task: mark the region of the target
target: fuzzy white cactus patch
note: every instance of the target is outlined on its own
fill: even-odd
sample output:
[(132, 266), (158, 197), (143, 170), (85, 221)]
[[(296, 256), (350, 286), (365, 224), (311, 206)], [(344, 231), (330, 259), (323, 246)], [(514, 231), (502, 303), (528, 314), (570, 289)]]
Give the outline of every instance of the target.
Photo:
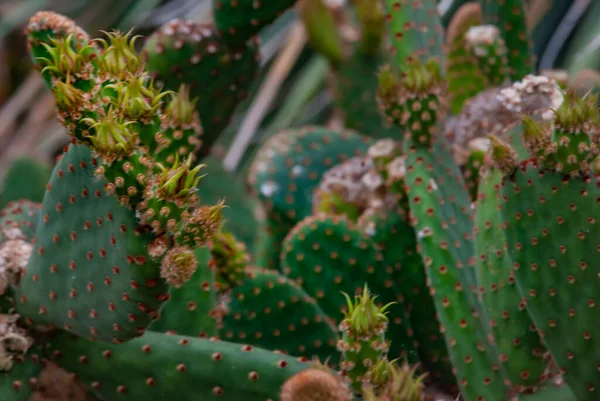
[[(10, 239), (0, 245), (0, 295), (4, 294), (10, 285), (17, 285), (26, 268), (33, 249), (33, 245), (20, 238), (12, 236), (15, 239)], [(4, 233), (9, 239), (10, 237), (9, 236)]]
[(17, 326), (18, 315), (14, 314), (0, 314), (0, 372), (5, 372), (10, 370), (14, 364), (15, 358), (26, 354), (29, 349), (33, 344), (33, 339), (27, 336), (27, 334), (25, 330)]
[(530, 75), (525, 76), (522, 80), (515, 83), (511, 86), (500, 91), (498, 98), (499, 102), (508, 110), (517, 113), (521, 113), (527, 111), (529, 103), (532, 103), (532, 99), (539, 97), (547, 98), (549, 102), (547, 109), (543, 111), (541, 115), (543, 119), (549, 121), (554, 118), (554, 112), (563, 102), (564, 96), (560, 87), (556, 81), (546, 76)]

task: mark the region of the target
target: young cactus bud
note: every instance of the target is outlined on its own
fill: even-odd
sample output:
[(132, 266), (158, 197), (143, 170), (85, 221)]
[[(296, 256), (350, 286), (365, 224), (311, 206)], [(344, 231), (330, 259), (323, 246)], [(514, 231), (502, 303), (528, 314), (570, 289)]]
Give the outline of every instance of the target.
[(179, 223), (188, 209), (194, 206), (198, 200), (196, 193), (198, 183), (203, 176), (198, 173), (206, 165), (199, 165), (193, 168), (191, 155), (185, 163), (180, 165), (178, 159), (172, 168), (167, 168), (160, 164), (156, 165), (162, 172), (152, 177), (144, 193), (144, 200), (139, 207), (142, 211), (142, 222), (152, 227), (156, 234), (166, 231), (173, 232), (177, 230)]
[(164, 115), (161, 128), (161, 133), (157, 135), (156, 139), (158, 144), (158, 148), (154, 154), (155, 159), (159, 162), (169, 164), (173, 164), (177, 154), (181, 157), (186, 157), (191, 154), (194, 155), (200, 147), (202, 143), (201, 138), (203, 131), (198, 111), (196, 109), (196, 99), (191, 100), (189, 87), (185, 85), (181, 85), (178, 92), (171, 94), (171, 98), (164, 110)]
[(554, 128), (552, 134), (552, 149), (555, 153), (550, 157), (546, 158), (545, 164), (547, 168), (553, 168), (557, 171), (574, 176), (585, 175), (590, 172), (592, 162), (600, 155), (599, 145), (600, 133), (600, 113), (598, 109), (598, 96), (590, 93), (582, 98), (578, 97), (574, 91), (568, 91), (562, 104), (555, 112)]
[(367, 378), (366, 374), (377, 361), (386, 357), (389, 347), (389, 342), (384, 338), (388, 323), (386, 311), (393, 303), (388, 304), (380, 308), (375, 303), (376, 296), (371, 296), (366, 284), (362, 295), (356, 296), (353, 303), (348, 294), (343, 294), (346, 298), (348, 309), (343, 320), (338, 327), (342, 333), (342, 339), (338, 341), (337, 349), (343, 353), (343, 360), (340, 366), (350, 379), (356, 392), (361, 392), (362, 384)]
[(90, 131), (84, 133), (84, 139), (89, 142), (90, 146), (106, 164), (110, 164), (115, 160), (130, 155), (134, 150), (136, 146), (136, 139), (137, 135), (129, 128), (133, 121), (122, 122), (116, 119), (113, 111), (110, 109), (106, 116), (102, 120), (96, 121), (90, 118), (81, 120), (82, 122), (90, 125)]
[(508, 51), (505, 43), (498, 28), (492, 25), (481, 25), (470, 28), (465, 35), (465, 42), (470, 51), (472, 56), (476, 59), (480, 70), (488, 81), (488, 86), (502, 86), (509, 78), (510, 72), (508, 64), (507, 53)]
[(466, 162), (463, 168), (463, 174), (468, 188), (471, 195), (472, 200), (476, 199), (477, 195), (480, 177), (482, 170), (486, 164), (486, 159), (490, 149), (491, 143), (490, 138), (475, 138), (469, 142), (468, 149), (468, 154)]
[(365, 401), (387, 400), (392, 401), (423, 401), (424, 389), (423, 379), (426, 377), (426, 373), (415, 378), (417, 366), (410, 367), (406, 362), (401, 366), (397, 366), (396, 361), (389, 362), (386, 360), (382, 360), (370, 371), (371, 375), (375, 380), (363, 386), (363, 391)]
[(220, 232), (214, 236), (211, 249), (212, 260), (217, 270), (216, 280), (219, 286), (219, 290), (222, 292), (226, 291), (241, 284), (244, 280), (246, 268), (250, 260), (249, 255), (247, 254), (245, 245), (241, 242), (237, 241), (233, 235), (229, 233), (224, 233)]
[(97, 107), (89, 93), (87, 93), (75, 87), (69, 77), (63, 82), (55, 79), (52, 89), (54, 97), (58, 120), (64, 125), (69, 135), (78, 141), (89, 145), (89, 140), (85, 137), (90, 129), (90, 124), (98, 118)]
[(493, 160), (498, 168), (505, 174), (509, 174), (517, 167), (519, 160), (516, 151), (508, 144), (497, 137), (490, 134), (489, 138), (490, 140), (491, 152)]
[(282, 387), (280, 397), (281, 401), (348, 401), (352, 400), (352, 394), (341, 377), (332, 372), (322, 368), (316, 368), (308, 369), (298, 373), (286, 381)]
[(33, 344), (34, 340), (28, 336), (26, 331), (17, 326), (19, 315), (13, 314), (0, 314), (0, 373), (10, 371), (16, 358), (22, 358)]
[(116, 96), (112, 103), (115, 109), (127, 120), (141, 120), (144, 125), (150, 124), (154, 118), (158, 118), (157, 113), (161, 105), (162, 98), (170, 94), (170, 92), (161, 92), (154, 88), (153, 84), (148, 75), (145, 74), (138, 76), (131, 74), (123, 80), (105, 86), (102, 91), (104, 95), (109, 94), (108, 98), (110, 99), (112, 95)]
[(165, 279), (168, 284), (178, 288), (190, 280), (198, 267), (198, 263), (193, 250), (188, 247), (182, 246), (177, 246), (168, 251), (162, 261), (160, 272), (162, 278)]
[(442, 77), (439, 63), (432, 58), (424, 64), (417, 59), (407, 65), (407, 69), (400, 78), (386, 66), (379, 72), (378, 100), (383, 113), (390, 121), (404, 129), (408, 135), (420, 144), (430, 144), (433, 139), (439, 131), (438, 122), (443, 120), (447, 110), (447, 103), (445, 82)]
[[(96, 50), (90, 43), (90, 39), (87, 33), (76, 25), (74, 21), (60, 14), (45, 11), (36, 13), (29, 21), (25, 31), (27, 38), (28, 51), (33, 59), (35, 67), (39, 70), (50, 67), (41, 73), (48, 86), (52, 88), (52, 81), (59, 80), (69, 75), (74, 79), (78, 78), (77, 73), (83, 72), (87, 81), (91, 78), (85, 75), (91, 71), (88, 63), (94, 64), (91, 70), (95, 69)], [(58, 47), (63, 47), (59, 52)]]
[(99, 70), (98, 75), (103, 82), (110, 81), (126, 81), (130, 75), (138, 77), (145, 73), (145, 64), (143, 58), (135, 49), (135, 41), (141, 36), (131, 36), (131, 33), (123, 33), (118, 31), (116, 32), (104, 32), (108, 37), (108, 41), (101, 39), (97, 39), (103, 46), (104, 50), (99, 65)]
[(176, 234), (177, 242), (195, 247), (199, 247), (203, 246), (212, 239), (220, 229), (223, 221), (222, 210), (225, 206), (224, 199), (215, 205), (209, 206), (203, 206), (194, 210), (193, 214), (185, 221), (181, 231)]

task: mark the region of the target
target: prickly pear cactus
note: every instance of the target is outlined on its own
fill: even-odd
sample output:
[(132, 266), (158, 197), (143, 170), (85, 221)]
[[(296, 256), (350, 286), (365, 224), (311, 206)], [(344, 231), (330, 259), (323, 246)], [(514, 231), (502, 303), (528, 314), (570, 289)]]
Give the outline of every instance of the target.
[(87, 148), (81, 145), (73, 145), (61, 158), (52, 175), (42, 208), (42, 221), (36, 232), (36, 246), (18, 291), (18, 310), (32, 324), (54, 326), (72, 331), (82, 336), (107, 341), (122, 341), (140, 335), (151, 322), (160, 306), (167, 298), (167, 288), (160, 276), (160, 266), (148, 253), (147, 245), (152, 241), (151, 234), (139, 231), (135, 212), (120, 205), (116, 198), (105, 194), (103, 184), (95, 179), (94, 170), (97, 163)]
[(515, 277), (532, 320), (564, 377), (578, 399), (583, 400), (591, 399), (600, 382), (600, 376), (595, 368), (599, 357), (595, 334), (600, 330), (596, 316), (596, 282), (599, 274), (596, 214), (594, 210), (600, 195), (597, 180), (590, 167), (590, 163), (599, 153), (594, 139), (600, 127), (596, 96), (580, 99), (570, 92), (557, 112), (553, 124), (529, 120), (524, 135), (530, 158), (520, 163), (515, 151), (505, 144), (497, 143), (496, 161), (504, 173), (501, 192), (500, 212), (509, 254), (512, 261)]

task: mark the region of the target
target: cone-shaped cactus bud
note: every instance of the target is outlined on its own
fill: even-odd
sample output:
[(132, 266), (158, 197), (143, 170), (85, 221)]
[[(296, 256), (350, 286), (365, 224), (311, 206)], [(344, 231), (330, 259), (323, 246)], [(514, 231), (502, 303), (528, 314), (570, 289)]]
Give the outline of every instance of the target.
[(506, 82), (509, 78), (510, 73), (507, 56), (507, 48), (500, 31), (496, 26), (490, 25), (480, 25), (471, 27), (465, 34), (465, 42), (472, 55), (477, 61), (479, 68), (487, 80), (488, 86), (500, 86)]
[(156, 160), (163, 163), (173, 164), (177, 155), (184, 157), (190, 154), (195, 154), (202, 144), (201, 137), (203, 131), (198, 111), (196, 109), (196, 105), (197, 99), (191, 99), (189, 87), (185, 85), (181, 85), (177, 93), (171, 93), (171, 97), (164, 110), (164, 117), (162, 122), (161, 131), (157, 136), (158, 148), (154, 155)]
[(492, 158), (496, 165), (503, 173), (508, 174), (512, 172), (516, 168), (519, 161), (518, 156), (515, 150), (508, 144), (499, 138), (493, 135), (489, 135)]
[(95, 49), (92, 46), (86, 45), (76, 49), (73, 45), (74, 39), (74, 34), (71, 34), (66, 37), (59, 39), (52, 39), (49, 44), (43, 43), (42, 45), (45, 49), (47, 53), (47, 57), (38, 57), (37, 62), (42, 68), (42, 74), (50, 76), (52, 81), (59, 80), (63, 81), (70, 77), (78, 81), (83, 81), (79, 84), (83, 90), (91, 90), (91, 80), (94, 76), (95, 68), (92, 62), (96, 59)]
[(33, 245), (29, 243), (22, 238), (16, 237), (7, 240), (0, 245), (0, 296), (6, 292), (9, 286), (17, 286), (22, 275), (23, 275), (26, 268), (33, 249)]
[(85, 134), (85, 138), (91, 143), (91, 147), (100, 155), (102, 159), (109, 163), (117, 158), (131, 154), (135, 148), (137, 135), (130, 130), (129, 126), (134, 123), (132, 121), (122, 122), (116, 119), (113, 112), (109, 111), (105, 117), (99, 121), (95, 121), (90, 118), (84, 118), (81, 122), (90, 124), (90, 132)]
[(320, 368), (309, 368), (293, 376), (285, 382), (281, 389), (280, 397), (281, 401), (350, 401), (352, 398), (352, 394), (341, 377), (330, 371)]
[(10, 371), (16, 358), (22, 358), (33, 344), (34, 340), (28, 336), (26, 331), (18, 326), (17, 324), (19, 316), (15, 314), (0, 314), (0, 373)]
[(190, 94), (189, 87), (182, 84), (177, 93), (172, 93), (170, 102), (168, 104), (165, 109), (165, 114), (168, 119), (176, 122), (180, 125), (188, 125), (193, 123), (197, 114), (195, 110), (197, 99), (191, 99)]
[(156, 167), (161, 171), (150, 179), (144, 193), (144, 199), (139, 206), (142, 211), (142, 222), (152, 227), (157, 234), (163, 233), (165, 230), (173, 232), (178, 230), (180, 221), (186, 217), (187, 211), (197, 203), (198, 199), (196, 186), (203, 176), (198, 173), (206, 165), (198, 165), (192, 168), (192, 158), (190, 155), (184, 164), (180, 164), (178, 159), (173, 167), (169, 168), (157, 163)]
[(178, 159), (173, 167), (169, 169), (159, 164), (157, 164), (161, 171), (158, 182), (158, 196), (165, 198), (188, 198), (196, 189), (198, 183), (204, 175), (200, 175), (200, 170), (207, 166), (202, 164), (196, 166), (192, 168), (192, 158), (190, 154), (185, 163), (180, 165)]
[(392, 401), (419, 401), (423, 400), (424, 386), (423, 381), (427, 374), (416, 376), (417, 366), (410, 367), (406, 362), (398, 366), (395, 361), (389, 362), (386, 360), (382, 360), (375, 365), (370, 372), (373, 380), (363, 386), (363, 392), (365, 401), (387, 400)]
[(588, 173), (594, 161), (600, 153), (598, 146), (598, 141), (600, 133), (600, 114), (597, 107), (597, 96), (589, 94), (580, 99), (574, 91), (568, 91), (562, 103), (557, 109), (553, 110), (554, 120), (547, 122), (540, 122), (530, 117), (523, 117), (524, 133), (524, 141), (531, 155), (538, 158), (546, 168), (575, 176)]
[[(37, 13), (31, 17), (25, 30), (27, 37), (28, 50), (34, 62), (36, 69), (41, 69), (50, 66), (58, 67), (58, 71), (66, 72), (60, 65), (70, 70), (70, 67), (79, 62), (81, 58), (77, 62), (77, 57), (73, 58), (73, 55), (85, 56), (90, 62), (97, 57), (96, 49), (90, 46), (90, 39), (87, 33), (76, 25), (74, 21), (62, 15), (56, 13), (43, 11)], [(45, 71), (42, 75), (48, 86), (52, 88), (52, 81), (59, 76), (52, 72), (52, 68)], [(55, 51), (49, 53), (48, 46), (53, 49), (57, 43), (61, 43), (70, 47), (62, 52), (63, 57), (57, 57), (59, 54)], [(80, 51), (84, 48), (87, 50), (80, 54)], [(63, 41), (69, 36), (69, 41)], [(86, 66), (82, 71), (88, 71)], [(70, 53), (71, 57), (67, 57)]]
[(369, 147), (367, 155), (372, 161), (377, 172), (381, 175), (384, 180), (387, 178), (387, 165), (398, 156), (400, 155), (400, 144), (392, 139), (387, 138), (379, 140), (373, 145)]
[(137, 35), (132, 37), (130, 33), (124, 33), (117, 31), (115, 32), (104, 32), (108, 37), (108, 41), (101, 39), (97, 39), (104, 47), (103, 57), (100, 59), (99, 72), (101, 79), (106, 80), (126, 80), (129, 75), (138, 76), (144, 74), (145, 64), (143, 58), (135, 49), (135, 41), (141, 37)]
[(178, 288), (191, 279), (198, 266), (198, 262), (192, 249), (185, 246), (177, 246), (168, 251), (162, 261), (160, 271), (161, 277), (170, 285)]
[(378, 75), (379, 79), (378, 100), (382, 111), (390, 121), (404, 129), (408, 135), (412, 137), (420, 143), (429, 144), (439, 130), (438, 120), (442, 120), (447, 110), (446, 91), (445, 82), (442, 77), (439, 63), (434, 59), (429, 59), (425, 64), (417, 59), (408, 64), (401, 78), (397, 76), (388, 68), (383, 68)]
[(198, 247), (203, 246), (214, 237), (221, 227), (223, 219), (222, 210), (225, 206), (224, 199), (215, 205), (209, 206), (203, 206), (194, 210), (192, 214), (184, 223), (181, 232), (177, 233), (177, 238), (178, 242), (191, 246)]
[(113, 103), (125, 119), (131, 120), (148, 120), (155, 116), (160, 107), (163, 98), (171, 93), (169, 92), (162, 92), (154, 88), (153, 84), (150, 80), (148, 75), (140, 75), (138, 76), (131, 74), (122, 81), (118, 81), (112, 84), (106, 85), (103, 89), (103, 93), (112, 92), (116, 94), (116, 98)]
[(58, 120), (64, 125), (67, 130), (68, 134), (77, 140), (85, 144), (91, 143), (85, 136), (89, 130), (91, 125), (98, 117), (97, 111), (98, 107), (93, 101), (90, 93), (79, 89), (73, 85), (71, 78), (67, 77), (66, 82), (55, 80), (52, 89), (54, 97)]
[(467, 159), (463, 166), (463, 175), (470, 193), (472, 201), (476, 198), (478, 190), (479, 182), (482, 170), (486, 165), (486, 159), (489, 154), (491, 143), (490, 138), (475, 138), (469, 142)]
[(546, 156), (546, 152), (550, 150), (550, 153), (554, 153), (551, 146), (551, 139), (549, 130), (544, 129), (544, 125), (533, 117), (529, 116), (525, 116), (522, 118), (523, 130), (523, 136), (524, 142), (531, 155), (534, 155), (542, 159)]
[(380, 308), (375, 301), (377, 296), (371, 296), (366, 284), (361, 295), (355, 296), (354, 303), (346, 293), (347, 309), (343, 320), (338, 327), (342, 333), (342, 339), (338, 341), (337, 349), (343, 353), (342, 369), (347, 373), (356, 392), (361, 392), (362, 382), (367, 379), (365, 375), (374, 364), (379, 360), (386, 357), (389, 347), (389, 342), (384, 338), (388, 323), (386, 311), (393, 303), (388, 304)]
[(246, 268), (250, 260), (248, 253), (246, 251), (246, 246), (241, 242), (237, 241), (231, 233), (220, 232), (215, 235), (212, 241), (211, 253), (213, 262), (217, 269), (216, 280), (219, 286), (221, 292), (225, 291), (241, 284), (244, 280)]
[(600, 114), (598, 108), (598, 96), (590, 93), (580, 99), (574, 91), (568, 91), (562, 104), (555, 112), (554, 128), (552, 134), (552, 147), (555, 153), (546, 158), (545, 164), (547, 168), (553, 168), (557, 171), (567, 174), (576, 175), (589, 173), (591, 163), (597, 158), (600, 152), (598, 147), (600, 136)]

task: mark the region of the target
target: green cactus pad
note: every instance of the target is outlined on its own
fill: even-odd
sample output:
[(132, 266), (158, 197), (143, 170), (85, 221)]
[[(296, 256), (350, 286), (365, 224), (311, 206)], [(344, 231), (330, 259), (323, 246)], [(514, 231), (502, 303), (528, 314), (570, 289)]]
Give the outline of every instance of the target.
[(0, 392), (3, 401), (28, 401), (34, 388), (37, 379), (43, 367), (41, 360), (40, 348), (35, 347), (30, 349), (24, 357), (16, 358), (11, 369), (7, 372), (0, 372)]
[(389, 308), (389, 330), (392, 346), (390, 350), (390, 358), (404, 356), (413, 362), (418, 359), (411, 327), (402, 300), (402, 296), (393, 285), (394, 281), (393, 268), (384, 266), (383, 255), (378, 251), (374, 242), (344, 217), (320, 214), (302, 220), (289, 234), (284, 242), (281, 256), (283, 271), (289, 277), (297, 281), (310, 296), (314, 297), (328, 316), (339, 323), (343, 317), (343, 312), (347, 306), (341, 291), (351, 296), (362, 291), (366, 282), (372, 292), (378, 296), (378, 303), (385, 304), (392, 302), (398, 303)]
[(399, 210), (392, 212), (379, 211), (367, 217), (363, 216), (359, 223), (363, 229), (381, 249), (385, 263), (393, 267), (394, 284), (404, 296), (404, 301), (414, 334), (417, 341), (419, 354), (424, 365), (436, 382), (448, 387), (456, 385), (456, 383), (443, 334), (440, 331), (440, 325), (437, 319), (437, 312), (427, 285), (427, 278), (421, 257), (417, 251), (415, 232), (401, 212)]
[(600, 273), (600, 260), (598, 256), (600, 230), (598, 224), (597, 204), (600, 197), (600, 186), (595, 177), (569, 177), (562, 174), (542, 169), (531, 162), (526, 162), (503, 182), (500, 207), (509, 252), (512, 260), (515, 276), (532, 320), (572, 390), (579, 400), (593, 400), (600, 384), (600, 372), (597, 368), (600, 360), (600, 348), (598, 344), (600, 332), (600, 321), (597, 317), (597, 284)]
[(237, 104), (247, 97), (247, 92), (259, 68), (259, 56), (257, 43), (249, 42), (235, 50), (230, 49), (212, 26), (181, 20), (173, 20), (163, 26), (147, 39), (145, 44), (148, 71), (155, 77), (157, 86), (162, 85), (163, 89), (177, 91), (182, 83), (189, 86), (191, 98), (197, 98), (196, 106), (204, 133), (200, 138), (202, 142), (198, 155), (202, 157), (208, 154), (211, 146), (219, 135), (228, 124)]
[(277, 400), (280, 388), (288, 378), (310, 366), (298, 359), (245, 345), (187, 337), (165, 335), (148, 331), (143, 337), (118, 345), (108, 343), (92, 342), (62, 332), (47, 343), (47, 354), (67, 371), (76, 372), (79, 379), (90, 387), (97, 396), (114, 401), (172, 401), (174, 396), (181, 401), (195, 401), (199, 399), (216, 399), (226, 401), (254, 401)]
[(227, 41), (233, 45), (238, 45), (243, 44), (265, 27), (271, 23), (284, 12), (295, 4), (297, 0), (258, 1), (254, 0), (215, 0), (213, 3), (213, 10), (215, 25), (219, 32), (225, 37)]
[(195, 337), (211, 337), (217, 335), (217, 321), (210, 313), (216, 308), (216, 295), (214, 287), (214, 270), (209, 267), (210, 255), (209, 249), (205, 247), (196, 249), (194, 253), (198, 262), (198, 267), (192, 278), (179, 288), (171, 288), (169, 300), (165, 303), (160, 311), (160, 318), (149, 327), (151, 331)]
[(508, 61), (511, 71), (510, 75), (512, 81), (517, 81), (522, 79), (526, 75), (534, 72), (535, 66), (535, 57), (533, 54), (533, 45), (528, 30), (525, 12), (526, 8), (523, 0), (506, 0), (502, 1), (492, 0), (479, 0), (483, 13), (484, 23), (495, 25), (500, 29), (502, 38), (505, 40), (507, 48), (511, 50), (507, 53)]
[(413, 226), (417, 234), (418, 245), (424, 261), (431, 291), (446, 340), (451, 360), (454, 366), (459, 386), (465, 401), (474, 401), (478, 400), (497, 401), (505, 400), (506, 390), (496, 351), (488, 342), (488, 332), (479, 303), (475, 295), (476, 284), (472, 260), (473, 250), (471, 214), (467, 192), (457, 167), (446, 150), (438, 142), (431, 148), (425, 148), (408, 141), (406, 145), (407, 153), (407, 169), (406, 180)]
[(331, 362), (337, 362), (336, 341), (336, 328), (313, 299), (295, 283), (274, 271), (250, 269), (244, 283), (232, 291), (228, 305), (229, 313), (224, 316), (222, 338), (228, 341), (242, 342), (252, 345), (284, 352), (289, 355), (309, 357), (317, 356), (321, 361), (331, 357)]
[(419, 58), (423, 61), (430, 58), (436, 58), (438, 63), (444, 63), (444, 55), (442, 50), (443, 38), (443, 29), (439, 19), (436, 0), (415, 0), (410, 2), (394, 0), (385, 0), (388, 25), (391, 41), (390, 54), (394, 54), (395, 60), (394, 66), (402, 71), (412, 62)]
[(34, 202), (42, 202), (45, 191), (45, 186), (50, 176), (52, 170), (50, 166), (29, 157), (24, 157), (16, 160), (12, 163), (6, 174), (0, 195), (0, 208), (4, 207), (11, 201), (16, 201), (20, 199), (27, 199)]
[(88, 148), (81, 145), (71, 145), (56, 166), (49, 183), (42, 209), (42, 221), (36, 232), (36, 246), (29, 262), (26, 275), (22, 278), (17, 295), (19, 312), (30, 323), (54, 326), (67, 329), (81, 336), (110, 341), (123, 341), (140, 335), (151, 322), (161, 304), (167, 299), (167, 287), (159, 275), (159, 265), (151, 260), (147, 248), (152, 239), (149, 233), (142, 232), (137, 226), (135, 212), (120, 205), (116, 197), (104, 195), (103, 183), (94, 175), (95, 163)]
[(547, 379), (544, 374), (550, 362), (543, 359), (546, 350), (525, 307), (515, 279), (510, 256), (504, 248), (505, 240), (501, 225), (502, 220), (498, 211), (499, 203), (499, 194), (503, 175), (498, 169), (491, 169), (482, 179), (476, 205), (475, 251), (477, 258), (477, 280), (482, 292), (481, 300), (490, 324), (496, 346), (500, 354), (500, 359), (515, 391), (519, 392), (536, 386)]

